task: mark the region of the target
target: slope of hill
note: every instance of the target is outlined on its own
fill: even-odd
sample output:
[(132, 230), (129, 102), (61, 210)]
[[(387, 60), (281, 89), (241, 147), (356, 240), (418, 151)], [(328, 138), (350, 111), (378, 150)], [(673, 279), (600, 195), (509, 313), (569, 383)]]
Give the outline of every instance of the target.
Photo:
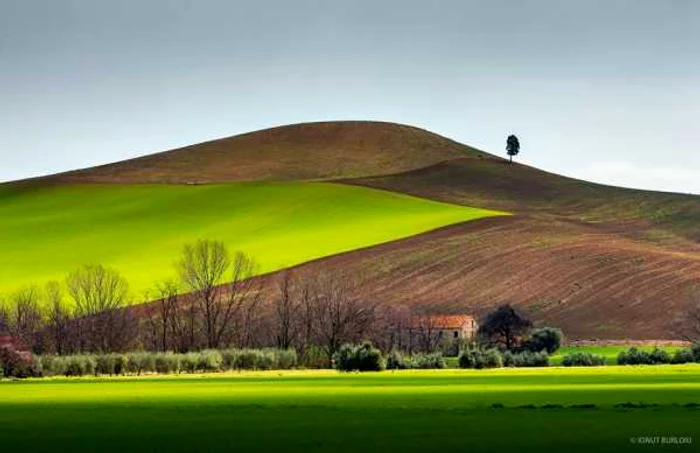
[[(41, 254), (46, 243), (33, 249), (34, 236), (52, 235), (49, 242), (70, 244), (95, 225), (112, 233), (142, 230), (141, 218), (155, 217), (160, 225), (133, 241), (142, 244), (157, 242), (159, 234), (175, 226), (178, 249), (184, 240), (221, 232), (231, 248), (250, 247), (269, 262), (268, 270), (319, 258), (299, 266), (299, 272), (349, 272), (362, 277), (362, 296), (442, 312), (484, 312), (494, 305), (509, 301), (529, 312), (537, 322), (558, 324), (573, 338), (674, 338), (673, 325), (691, 296), (700, 288), (700, 197), (617, 188), (572, 179), (506, 161), (424, 130), (390, 123), (356, 122), (328, 122), (287, 126), (233, 137), (109, 165), (8, 185), (0, 193), (2, 203), (9, 201), (7, 190), (27, 197), (39, 188), (66, 198), (62, 207), (16, 199), (13, 212), (3, 212), (5, 228), (10, 225), (14, 236), (5, 234), (3, 247), (20, 253), (19, 245), (34, 252), (23, 261), (15, 258), (3, 264), (3, 275), (16, 266), (53, 276), (43, 259), (57, 250)], [(87, 197), (109, 203), (99, 192), (116, 187), (144, 191), (137, 183), (164, 183), (163, 190), (217, 191), (222, 199), (203, 195), (191, 203), (167, 210), (175, 202), (152, 194), (138, 196), (143, 209), (135, 215), (84, 216), (80, 222), (59, 213), (75, 201), (65, 194), (84, 189)], [(247, 196), (225, 192), (239, 186), (213, 185), (183, 186), (185, 182), (301, 180), (333, 181), (320, 186), (361, 190), (319, 199), (300, 197), (293, 183), (276, 195)], [(407, 216), (401, 203), (364, 211), (369, 189), (382, 189), (383, 197), (393, 192), (451, 204), (515, 213), (513, 217), (496, 217), (432, 231), (428, 230), (472, 218), (473, 211), (442, 211), (456, 206), (439, 205), (438, 211), (417, 209)], [(165, 212), (199, 219), (203, 205), (217, 214), (211, 228), (188, 220), (171, 221)], [(133, 266), (144, 260), (143, 276), (153, 267), (166, 266), (169, 273), (173, 257), (157, 264), (138, 254), (123, 259)], [(294, 249), (313, 250), (292, 260), (283, 255), (291, 243)], [(50, 213), (31, 230), (35, 213), (48, 209)], [(103, 240), (123, 244), (131, 239), (106, 235)], [(97, 246), (91, 260), (101, 261), (103, 250)], [(328, 209), (338, 214), (333, 221), (326, 218)], [(243, 205), (247, 215), (234, 214)], [(166, 252), (176, 254), (175, 242)], [(85, 185), (99, 181), (105, 186)]]
[(698, 244), (700, 240), (700, 196), (629, 189), (597, 184), (565, 177), (516, 163), (511, 165), (506, 160), (488, 159), (454, 159), (413, 171), (381, 176), (349, 180), (348, 183), (411, 194), (417, 196), (452, 203), (512, 211), (522, 215), (545, 217), (554, 217), (580, 223), (616, 228), (619, 232), (633, 234), (666, 232), (665, 236), (675, 235), (680, 239), (685, 239), (683, 246), (689, 246), (688, 240)]
[(359, 177), (404, 171), (419, 168), (446, 160), (461, 157), (477, 157), (485, 154), (467, 146), (417, 128), (391, 123), (348, 121), (299, 124), (274, 128), (230, 137), (112, 164), (56, 175), (48, 179), (65, 182), (136, 183), (153, 183), (218, 182), (260, 180), (305, 180)]
[(651, 243), (635, 240), (588, 225), (515, 215), (510, 217), (487, 219), (451, 227), (359, 251), (350, 252), (301, 265), (293, 271), (302, 277), (322, 271), (348, 276), (362, 276), (359, 297), (439, 313), (457, 313), (472, 312), (483, 315), (495, 306), (507, 302), (517, 305), (540, 324), (560, 326), (570, 339), (674, 339), (676, 334), (675, 323), (683, 311), (691, 293), (700, 286), (700, 253), (675, 250)]
[(220, 185), (74, 185), (27, 188), (0, 187), (0, 293), (12, 291), (29, 284), (42, 285), (50, 280), (63, 280), (66, 274), (86, 264), (102, 264), (115, 268), (127, 277), (135, 297), (141, 298), (143, 293), (157, 282), (174, 274), (174, 264), (184, 245), (200, 238), (222, 240), (231, 248), (250, 254), (259, 265), (259, 272), (267, 272), (313, 259), (405, 237), (447, 225), (496, 214), (490, 211), (445, 204), (379, 190), (325, 183), (293, 182), (259, 183), (261, 182)]
[[(676, 322), (700, 285), (700, 196), (617, 188), (564, 177), (529, 167), (491, 159), (483, 160), (456, 159), (409, 172), (347, 181), (352, 184), (385, 189), (451, 203), (508, 210), (518, 215), (514, 218), (450, 229), (450, 234), (425, 235), (405, 243), (398, 259), (388, 247), (373, 250), (372, 262), (387, 260), (397, 266), (393, 271), (385, 267), (386, 275), (364, 288), (390, 299), (392, 292), (386, 290), (385, 282), (398, 282), (414, 294), (411, 303), (431, 307), (439, 311), (459, 311), (466, 306), (482, 312), (503, 301), (513, 302), (532, 314), (536, 320), (561, 326), (574, 338), (672, 338), (675, 334)], [(426, 259), (415, 254), (420, 249), (432, 250), (431, 266), (425, 266)], [(358, 268), (371, 267), (357, 254)], [(401, 282), (400, 275), (413, 274), (410, 282)], [(460, 298), (450, 300), (449, 294), (460, 294)]]

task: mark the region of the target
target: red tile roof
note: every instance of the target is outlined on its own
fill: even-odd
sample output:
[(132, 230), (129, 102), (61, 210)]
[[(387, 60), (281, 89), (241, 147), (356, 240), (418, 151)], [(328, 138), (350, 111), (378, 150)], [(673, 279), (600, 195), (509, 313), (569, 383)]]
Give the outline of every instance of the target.
[(413, 318), (412, 323), (412, 327), (422, 327), (420, 326), (442, 329), (452, 329), (459, 328), (475, 319), (470, 315), (433, 315), (431, 316), (421, 316)]

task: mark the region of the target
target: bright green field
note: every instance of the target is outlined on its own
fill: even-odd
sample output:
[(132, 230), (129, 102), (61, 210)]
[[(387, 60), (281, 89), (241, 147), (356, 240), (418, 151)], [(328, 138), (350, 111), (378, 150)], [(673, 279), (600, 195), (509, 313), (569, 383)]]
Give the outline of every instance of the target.
[(67, 273), (85, 264), (103, 264), (115, 268), (127, 277), (135, 295), (139, 296), (156, 281), (174, 274), (173, 265), (185, 244), (201, 238), (223, 240), (230, 249), (248, 252), (259, 264), (262, 273), (313, 259), (401, 238), (451, 224), (497, 214), (491, 211), (451, 205), (373, 189), (325, 183), (290, 182), (286, 183), (248, 183), (194, 186), (176, 185), (82, 185), (24, 189), (10, 186), (0, 187), (0, 292), (10, 291), (27, 284), (42, 284), (51, 279), (63, 279)]
[[(148, 451), (180, 452), (207, 451), (431, 451), (448, 448), (452, 451), (516, 451), (619, 452), (671, 448), (659, 445), (643, 446), (629, 442), (641, 436), (691, 437), (696, 443), (673, 450), (693, 451), (700, 439), (700, 365), (677, 366), (525, 369), (411, 371), (370, 374), (339, 374), (329, 371), (248, 373), (221, 375), (99, 379), (56, 379), (0, 383), (0, 435), (4, 451), (99, 451), (103, 452)], [(643, 404), (633, 408), (614, 407), (621, 403)]]
[[(564, 356), (570, 353), (581, 352), (586, 352), (606, 357), (606, 365), (616, 365), (618, 354), (623, 351), (627, 351), (632, 346), (612, 346), (608, 345), (604, 346), (590, 346), (565, 346), (559, 349), (555, 354), (550, 357), (550, 365), (560, 365)], [(671, 355), (677, 351), (681, 347), (666, 346), (659, 348), (665, 350)], [(651, 351), (655, 348), (652, 346), (637, 346), (637, 349), (645, 351)]]

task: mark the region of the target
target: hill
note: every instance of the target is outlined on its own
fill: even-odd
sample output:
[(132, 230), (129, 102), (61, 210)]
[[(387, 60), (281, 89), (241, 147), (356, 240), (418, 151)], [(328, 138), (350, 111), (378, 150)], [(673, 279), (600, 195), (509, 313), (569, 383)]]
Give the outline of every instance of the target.
[(115, 183), (163, 183), (220, 182), (262, 180), (309, 180), (359, 177), (405, 171), (460, 157), (477, 157), (485, 153), (435, 134), (414, 127), (390, 123), (347, 121), (297, 124), (243, 134), (107, 165), (50, 176), (49, 180), (65, 183), (84, 182)]
[[(234, 248), (248, 248), (268, 271), (296, 264), (298, 273), (325, 271), (362, 275), (361, 296), (443, 313), (472, 312), (480, 314), (501, 303), (512, 302), (527, 312), (538, 322), (561, 326), (570, 338), (635, 339), (675, 338), (674, 324), (700, 285), (700, 196), (616, 188), (568, 178), (505, 160), (418, 128), (388, 123), (358, 122), (328, 122), (286, 126), (219, 140), (123, 162), (2, 186), (0, 200), (14, 202), (12, 210), (3, 212), (5, 249), (16, 250), (15, 258), (3, 262), (3, 269), (22, 268), (42, 273), (48, 265), (36, 266), (48, 255), (67, 253), (47, 245), (64, 243), (93, 231), (112, 231), (101, 240), (121, 245), (157, 243), (162, 230), (171, 244), (164, 249), (167, 260), (150, 262), (151, 251), (123, 258), (136, 268), (143, 259), (143, 271), (164, 266), (170, 271), (176, 242), (216, 233)], [(87, 199), (110, 204), (113, 214), (60, 215), (66, 207)], [(516, 215), (458, 223), (474, 218), (473, 208), (508, 212)], [(264, 181), (257, 195), (239, 193), (242, 181)], [(39, 200), (29, 202), (39, 189), (62, 199), (62, 204)], [(117, 187), (140, 194), (133, 199), (113, 199)], [(413, 197), (385, 205), (392, 193)], [(34, 217), (47, 209), (50, 213), (32, 230)], [(290, 243), (299, 252), (293, 260), (284, 255)], [(310, 187), (323, 193), (319, 198), (301, 195)], [(16, 259), (23, 249), (35, 251), (23, 261)], [(93, 261), (102, 258), (102, 244), (90, 257)], [(210, 227), (191, 220), (202, 217), (212, 220)], [(167, 198), (147, 190), (173, 191)], [(142, 231), (145, 219), (154, 218), (153, 226)], [(133, 237), (114, 238), (123, 231), (135, 232)], [(132, 214), (123, 215), (130, 205), (141, 207)], [(36, 237), (51, 236), (33, 248)], [(426, 200), (443, 203), (427, 208)], [(324, 184), (298, 181), (319, 179)], [(263, 277), (272, 283), (275, 274)]]
[(117, 269), (129, 280), (134, 297), (139, 298), (156, 283), (175, 274), (174, 265), (184, 245), (200, 238), (222, 240), (231, 248), (249, 254), (259, 265), (259, 273), (268, 272), (333, 254), (366, 247), (427, 231), (447, 225), (498, 214), (490, 211), (445, 204), (380, 190), (324, 183), (294, 182), (236, 183), (222, 185), (77, 185), (26, 187), (18, 189), (8, 186), (0, 189), (0, 237), (3, 243), (0, 258), (0, 293), (15, 291), (24, 285), (42, 285), (50, 280), (62, 281), (68, 273), (86, 264), (103, 264)]
[[(517, 213), (515, 217), (459, 226), (392, 245), (342, 257), (342, 267), (356, 266), (355, 273), (378, 262), (392, 263), (382, 268), (384, 274), (374, 274), (375, 284), (365, 284), (363, 288), (395, 303), (428, 306), (433, 310), (451, 312), (470, 307), (481, 314), (503, 301), (515, 303), (540, 322), (561, 326), (573, 338), (629, 338), (648, 339), (675, 338), (678, 319), (700, 286), (700, 197), (696, 196), (618, 188), (567, 178), (522, 165), (492, 159), (478, 160), (455, 159), (417, 170), (398, 174), (352, 180), (348, 183), (411, 194), (425, 198)], [(399, 285), (411, 298), (403, 298), (386, 286), (387, 281)], [(420, 250), (431, 250), (430, 266), (425, 266), (426, 258), (417, 254)], [(413, 276), (409, 281), (400, 278), (408, 273)]]

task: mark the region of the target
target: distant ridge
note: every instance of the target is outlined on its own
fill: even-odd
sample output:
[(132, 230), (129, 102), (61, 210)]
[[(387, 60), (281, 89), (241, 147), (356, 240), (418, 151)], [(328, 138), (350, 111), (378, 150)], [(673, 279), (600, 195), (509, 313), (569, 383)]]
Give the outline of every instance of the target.
[(43, 178), (58, 182), (127, 183), (177, 183), (276, 180), (310, 180), (365, 177), (412, 170), (456, 158), (494, 157), (481, 151), (419, 128), (394, 123), (362, 121), (336, 121), (297, 124), (256, 131), (110, 164), (68, 172)]

